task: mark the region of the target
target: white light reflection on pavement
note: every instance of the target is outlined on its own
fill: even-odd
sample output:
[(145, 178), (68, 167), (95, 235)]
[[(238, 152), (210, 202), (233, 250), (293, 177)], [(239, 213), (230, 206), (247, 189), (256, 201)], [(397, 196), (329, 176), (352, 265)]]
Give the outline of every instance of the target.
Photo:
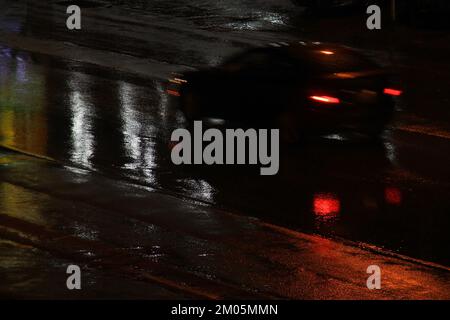
[(92, 168), (91, 158), (94, 152), (94, 142), (92, 130), (93, 107), (88, 100), (87, 96), (82, 94), (79, 87), (80, 83), (83, 83), (81, 74), (77, 73), (72, 73), (73, 77), (70, 79), (69, 84), (70, 91), (69, 95), (72, 118), (72, 126), (71, 134), (72, 140), (71, 161), (88, 168)]

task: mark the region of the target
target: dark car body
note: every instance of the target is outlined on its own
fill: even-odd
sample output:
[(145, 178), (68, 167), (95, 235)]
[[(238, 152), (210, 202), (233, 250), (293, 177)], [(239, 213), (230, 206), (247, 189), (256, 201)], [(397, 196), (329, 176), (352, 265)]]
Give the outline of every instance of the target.
[(306, 134), (319, 134), (352, 131), (362, 132), (371, 136), (378, 136), (391, 118), (394, 110), (394, 102), (393, 95), (399, 95), (400, 91), (392, 89), (389, 82), (390, 74), (360, 53), (342, 46), (307, 42), (301, 42), (284, 45), (252, 49), (229, 59), (217, 67), (187, 73), (171, 80), (168, 92), (178, 97), (181, 109), (189, 120), (208, 118), (224, 119), (228, 121), (275, 128)]

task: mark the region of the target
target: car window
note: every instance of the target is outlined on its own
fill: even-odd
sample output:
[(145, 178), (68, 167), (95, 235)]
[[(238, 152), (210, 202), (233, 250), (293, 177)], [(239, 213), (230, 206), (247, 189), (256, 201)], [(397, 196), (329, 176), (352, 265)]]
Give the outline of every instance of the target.
[(222, 65), (223, 70), (233, 73), (238, 72), (247, 72), (253, 75), (257, 75), (265, 78), (270, 77), (274, 80), (277, 79), (283, 79), (287, 77), (292, 77), (299, 74), (299, 71), (303, 70), (296, 60), (291, 58), (285, 51), (268, 48), (264, 49), (260, 49), (250, 52), (248, 52), (232, 58)]
[(312, 60), (314, 63), (314, 69), (326, 72), (334, 73), (335, 72), (348, 72), (364, 70), (366, 69), (375, 68), (376, 66), (373, 62), (363, 56), (354, 54), (342, 53), (338, 53), (330, 55), (319, 53), (312, 53), (317, 56)]
[(271, 64), (272, 57), (270, 53), (266, 51), (259, 50), (245, 53), (232, 58), (223, 64), (222, 68), (227, 71), (232, 72), (237, 72), (246, 69), (252, 69), (265, 68)]

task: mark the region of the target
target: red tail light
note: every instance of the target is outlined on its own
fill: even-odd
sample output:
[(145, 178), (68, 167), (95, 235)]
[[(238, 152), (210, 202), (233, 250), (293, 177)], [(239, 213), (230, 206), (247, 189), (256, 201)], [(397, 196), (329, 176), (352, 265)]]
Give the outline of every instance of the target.
[(402, 93), (402, 91), (400, 90), (389, 88), (385, 88), (384, 90), (384, 94), (394, 96), (400, 96)]
[(178, 97), (180, 97), (180, 93), (178, 91), (169, 89), (165, 91), (170, 95)]
[(336, 104), (340, 103), (340, 100), (338, 98), (329, 96), (310, 96), (309, 98), (312, 100), (319, 102), (325, 103), (328, 104)]

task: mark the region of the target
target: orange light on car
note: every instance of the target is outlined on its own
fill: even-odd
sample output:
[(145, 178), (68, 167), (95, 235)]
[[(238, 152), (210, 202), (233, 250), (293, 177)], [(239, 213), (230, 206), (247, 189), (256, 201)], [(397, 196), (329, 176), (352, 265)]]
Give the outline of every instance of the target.
[(323, 50), (319, 52), (326, 55), (332, 55), (335, 53), (332, 51), (327, 50)]
[(340, 103), (340, 100), (338, 98), (329, 96), (318, 96), (314, 95), (316, 96), (310, 96), (309, 98), (312, 100), (319, 102), (330, 104), (336, 104)]
[(169, 79), (169, 82), (176, 84), (180, 84), (187, 83), (187, 80), (186, 80), (179, 78), (172, 78), (174, 79)]
[(400, 96), (402, 93), (402, 91), (400, 90), (389, 88), (385, 88), (384, 90), (384, 94), (390, 95), (393, 96)]

